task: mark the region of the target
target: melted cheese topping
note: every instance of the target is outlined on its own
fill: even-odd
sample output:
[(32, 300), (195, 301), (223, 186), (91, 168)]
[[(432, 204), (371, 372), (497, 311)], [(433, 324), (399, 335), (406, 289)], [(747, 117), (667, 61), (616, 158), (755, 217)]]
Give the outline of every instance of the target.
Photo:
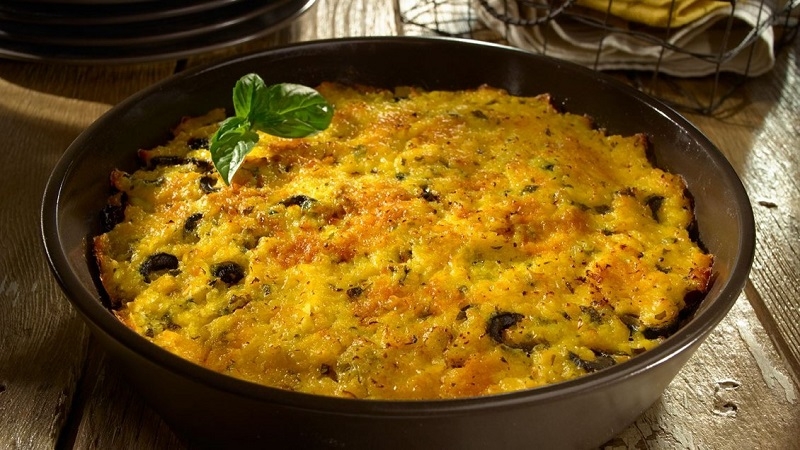
[(139, 153), (146, 167), (132, 174), (116, 171), (111, 178), (117, 192), (105, 213), (119, 223), (93, 242), (102, 280), (120, 319), (151, 341), (193, 362), (229, 375), (275, 387), (318, 394), (364, 398), (449, 398), (507, 392), (566, 380), (622, 362), (659, 344), (679, 323), (683, 313), (708, 289), (712, 259), (689, 236), (694, 213), (681, 178), (653, 167), (648, 160), (646, 136), (608, 136), (581, 115), (557, 113), (547, 96), (517, 97), (489, 87), (459, 92), (427, 92), (406, 88), (390, 91), (325, 83), (318, 88), (337, 111), (329, 129), (313, 137), (292, 140), (263, 135), (228, 188), (211, 168), (207, 140), (224, 117), (222, 110), (181, 122), (169, 144)]

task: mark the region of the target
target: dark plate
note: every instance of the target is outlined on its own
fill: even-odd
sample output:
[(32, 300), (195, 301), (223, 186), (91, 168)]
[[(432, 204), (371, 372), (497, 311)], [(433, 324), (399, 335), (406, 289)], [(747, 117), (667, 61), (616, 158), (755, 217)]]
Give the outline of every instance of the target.
[(50, 3), (12, 0), (3, 2), (0, 6), (0, 20), (8, 22), (14, 22), (43, 25), (98, 25), (121, 24), (156, 20), (203, 12), (207, 13), (211, 10), (241, 0), (209, 0), (205, 1), (187, 0), (178, 0), (157, 2), (135, 3), (88, 4), (74, 3)]
[(259, 16), (263, 16), (296, 2), (296, 0), (244, 0), (216, 8), (210, 13), (205, 11), (176, 17), (159, 18), (142, 22), (108, 25), (50, 25), (24, 24), (0, 20), (0, 38), (12, 41), (42, 45), (54, 45), (80, 47), (119, 46), (136, 46), (152, 44), (164, 45), (176, 40), (194, 38), (212, 33), (217, 33)]
[[(107, 5), (132, 4), (162, 2), (167, 0), (25, 0), (31, 3), (50, 4), (65, 4), (88, 5)], [(199, 3), (205, 0), (198, 0)]]
[[(476, 448), (594, 448), (622, 431), (654, 402), (713, 328), (720, 322), (740, 295), (752, 263), (755, 237), (752, 209), (741, 183), (728, 161), (701, 132), (667, 106), (613, 79), (580, 66), (497, 45), (440, 38), (363, 38), (312, 42), (274, 49), (182, 73), (151, 87), (114, 107), (74, 141), (56, 166), (47, 185), (42, 208), (42, 234), (51, 268), (72, 304), (133, 385), (178, 433), (194, 443), (232, 448), (273, 446), (279, 448)], [(715, 256), (714, 284), (692, 318), (663, 344), (625, 363), (574, 380), (530, 390), (476, 398), (428, 401), (359, 400), (316, 396), (260, 386), (206, 370), (158, 348), (122, 325), (103, 305), (86, 239), (100, 231), (99, 213), (108, 195), (108, 173), (114, 168), (134, 170), (137, 150), (164, 142), (170, 129), (185, 115), (197, 115), (219, 106), (231, 107), (231, 89), (237, 79), (248, 72), (259, 72), (267, 83), (292, 82), (315, 86), (324, 79), (381, 86), (414, 85), (429, 89), (474, 88), (485, 83), (525, 95), (550, 93), (562, 110), (592, 116), (598, 126), (616, 134), (648, 133), (657, 165), (682, 175), (695, 199), (700, 238)]]
[(266, 35), (275, 31), (301, 15), (311, 7), (315, 0), (278, 0), (277, 6), (271, 5), (267, 12), (233, 25), (212, 30), (182, 38), (159, 40), (157, 35), (154, 40), (136, 45), (122, 44), (101, 39), (94, 45), (66, 45), (58, 43), (40, 43), (19, 41), (0, 36), (0, 57), (25, 61), (62, 62), (77, 64), (88, 64), (105, 63), (110, 64), (142, 62), (181, 58), (246, 42)]

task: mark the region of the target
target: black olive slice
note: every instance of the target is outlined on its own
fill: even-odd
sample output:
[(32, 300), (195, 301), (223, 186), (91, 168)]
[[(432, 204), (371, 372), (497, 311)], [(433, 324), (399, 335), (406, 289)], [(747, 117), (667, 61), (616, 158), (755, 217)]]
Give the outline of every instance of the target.
[(302, 209), (309, 209), (317, 200), (302, 194), (298, 194), (281, 201), (280, 204), (288, 208), (292, 206), (298, 206)]
[(638, 316), (631, 314), (620, 314), (618, 317), (628, 328), (630, 332), (634, 332), (640, 329), (642, 325), (640, 320)]
[(680, 324), (678, 320), (675, 320), (670, 323), (657, 327), (646, 327), (642, 329), (642, 334), (645, 338), (650, 339), (666, 338), (674, 333), (678, 329)]
[(200, 172), (207, 173), (214, 171), (214, 167), (212, 163), (206, 160), (199, 159), (193, 158), (189, 158), (188, 162), (193, 164)]
[(505, 330), (513, 326), (524, 318), (523, 314), (508, 312), (503, 312), (497, 314), (490, 318), (487, 327), (487, 331), (492, 339), (499, 343), (505, 343), (504, 334)]
[(196, 229), (199, 222), (203, 217), (203, 213), (195, 213), (189, 216), (183, 226), (183, 230), (188, 233), (193, 233)]
[(614, 358), (604, 353), (595, 351), (595, 360), (584, 360), (577, 355), (571, 352), (569, 352), (570, 359), (577, 365), (588, 372), (594, 372), (611, 367), (617, 363)]
[(497, 342), (507, 347), (514, 349), (521, 350), (529, 354), (533, 351), (534, 348), (540, 345), (549, 345), (547, 341), (543, 339), (527, 337), (525, 340), (513, 340), (510, 336), (506, 335), (505, 331), (520, 322), (524, 317), (522, 314), (509, 312), (501, 312), (490, 318), (487, 328), (488, 334)]
[(204, 176), (199, 179), (199, 184), (202, 190), (206, 193), (211, 193), (219, 191), (215, 186), (217, 182), (217, 178), (213, 176)]
[(244, 270), (239, 264), (231, 261), (227, 261), (214, 265), (212, 268), (212, 273), (214, 277), (218, 278), (225, 283), (230, 286), (234, 285), (243, 279), (245, 275)]
[(168, 253), (161, 252), (149, 256), (139, 267), (139, 273), (143, 276), (146, 283), (150, 283), (150, 276), (159, 272), (166, 271), (170, 271), (178, 269), (179, 261), (177, 257)]
[(188, 147), (193, 150), (196, 150), (209, 147), (209, 140), (206, 138), (194, 137), (196, 138), (190, 138), (187, 142)]

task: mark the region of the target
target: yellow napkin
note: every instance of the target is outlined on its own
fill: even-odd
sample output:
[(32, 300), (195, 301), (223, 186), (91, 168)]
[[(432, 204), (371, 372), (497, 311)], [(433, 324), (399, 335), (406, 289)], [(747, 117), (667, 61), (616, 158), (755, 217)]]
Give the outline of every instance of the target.
[[(604, 13), (610, 10), (610, 14), (632, 22), (636, 22), (655, 27), (679, 27), (695, 21), (716, 10), (730, 5), (730, 1), (698, 0), (578, 0), (576, 4)], [(672, 18), (670, 22), (670, 12), (672, 12)]]
[[(482, 6), (477, 10), (479, 19), (490, 29), (505, 37), (511, 45), (537, 53), (575, 62), (599, 70), (630, 70), (653, 71), (681, 77), (699, 77), (723, 71), (754, 77), (770, 71), (775, 64), (773, 19), (776, 0), (737, 0), (736, 5), (726, 2), (713, 2), (722, 4), (696, 20), (681, 27), (673, 26), (665, 39), (647, 39), (654, 33), (630, 33), (627, 25), (631, 22), (618, 18), (610, 29), (592, 26), (564, 17), (541, 21), (546, 12), (533, 8), (523, 9), (508, 0), (471, 0), (479, 5), (485, 2), (494, 10), (502, 12), (510, 17), (520, 17), (533, 22), (542, 21), (540, 26), (522, 26), (510, 25)], [(749, 42), (749, 47), (721, 58), (721, 51)], [(634, 0), (613, 0), (615, 4), (632, 3)], [(729, 29), (727, 25), (734, 18), (734, 26)], [(675, 0), (682, 5), (690, 0)], [(577, 0), (605, 2), (610, 0)], [(652, 3), (658, 0), (645, 0)]]

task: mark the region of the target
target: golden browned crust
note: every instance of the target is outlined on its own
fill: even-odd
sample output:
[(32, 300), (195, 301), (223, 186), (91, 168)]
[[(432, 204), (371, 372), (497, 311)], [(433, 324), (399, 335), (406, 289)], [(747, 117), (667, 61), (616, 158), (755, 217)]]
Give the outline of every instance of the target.
[(93, 242), (102, 280), (122, 322), (166, 349), (222, 373), (281, 388), (329, 395), (374, 398), (443, 398), (491, 394), (557, 382), (620, 363), (659, 344), (677, 326), (689, 300), (708, 290), (712, 259), (692, 241), (687, 230), (694, 216), (681, 178), (652, 167), (646, 158), (647, 136), (609, 136), (593, 127), (589, 118), (556, 112), (547, 96), (519, 98), (489, 87), (459, 92), (425, 92), (408, 88), (391, 91), (326, 83), (318, 88), (337, 108), (331, 128), (316, 136), (292, 141), (264, 135), (228, 188), (211, 169), (206, 140), (223, 117), (221, 110), (181, 122), (169, 144), (139, 153), (145, 168), (132, 174), (113, 172), (111, 205), (124, 204), (124, 219)]

